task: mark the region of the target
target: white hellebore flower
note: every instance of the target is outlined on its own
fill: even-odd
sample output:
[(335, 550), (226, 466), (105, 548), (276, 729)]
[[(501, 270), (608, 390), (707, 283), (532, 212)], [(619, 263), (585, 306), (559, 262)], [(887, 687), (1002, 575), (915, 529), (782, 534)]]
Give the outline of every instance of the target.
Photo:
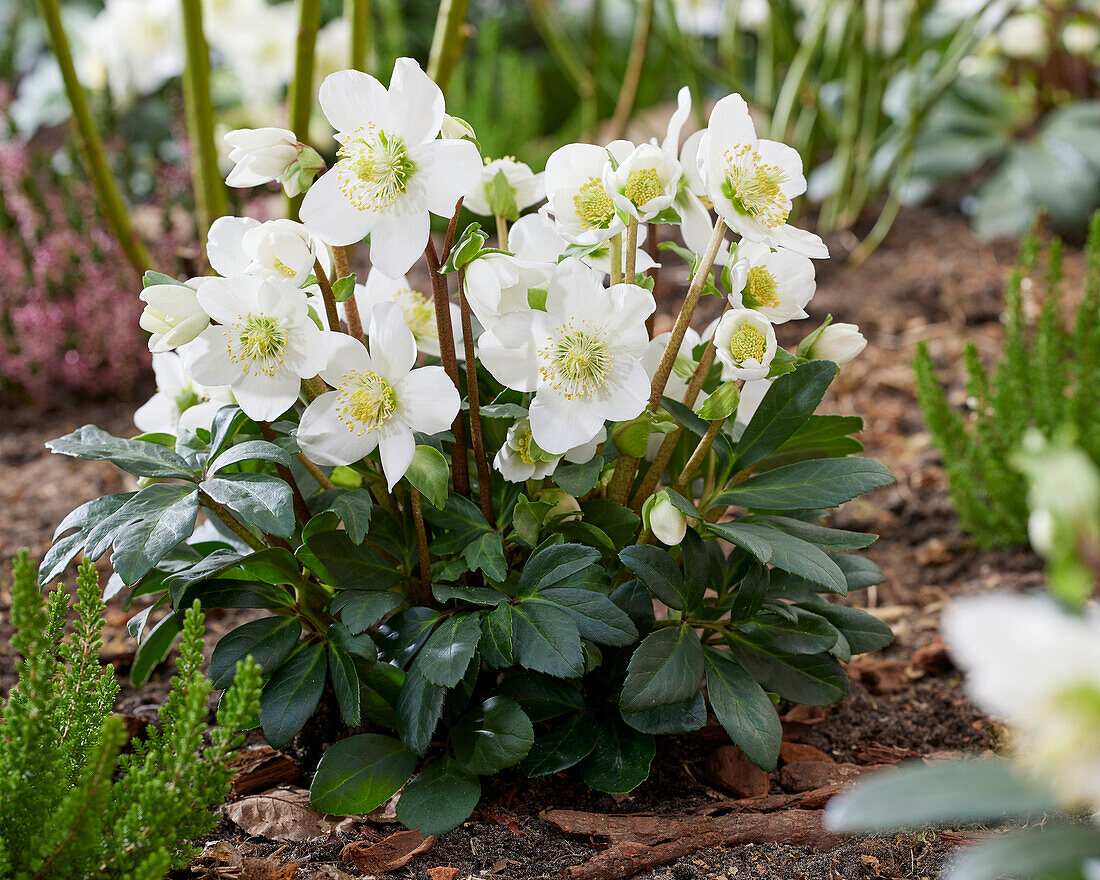
[(508, 482), (520, 483), (530, 479), (541, 479), (552, 474), (562, 459), (574, 463), (585, 463), (593, 458), (600, 443), (606, 441), (606, 429), (602, 427), (595, 437), (588, 442), (569, 450), (562, 456), (545, 458), (536, 456), (538, 447), (533, 440), (529, 418), (521, 418), (509, 427), (506, 440), (494, 459), (494, 466)]
[[(368, 274), (365, 285), (356, 285), (355, 298), (361, 314), (361, 320), (368, 325), (374, 310), (380, 303), (396, 303), (400, 308), (406, 324), (412, 333), (418, 350), (427, 355), (439, 357), (440, 351), (434, 301), (430, 295), (412, 288), (406, 276), (390, 278), (372, 266)], [(451, 301), (450, 306), (452, 328), (456, 339), (456, 349), (461, 340), (461, 315), (458, 305)]]
[(232, 403), (232, 395), (224, 388), (206, 388), (193, 381), (184, 369), (182, 358), (175, 352), (161, 352), (153, 355), (152, 362), (157, 388), (156, 393), (133, 413), (135, 426), (144, 433), (165, 433), (174, 434), (181, 429), (194, 430), (201, 427), (208, 430), (219, 407)]
[(593, 245), (607, 240), (624, 231), (625, 223), (617, 213), (612, 195), (604, 181), (604, 176), (609, 164), (608, 154), (605, 148), (590, 144), (569, 144), (558, 149), (547, 159), (545, 176), (548, 204), (541, 209), (554, 218), (559, 234), (568, 242), (584, 246)]
[(666, 492), (659, 492), (649, 512), (649, 529), (658, 540), (669, 546), (679, 545), (682, 541), (686, 534), (687, 524), (685, 516), (673, 505)]
[(732, 309), (725, 312), (715, 328), (714, 339), (717, 356), (724, 366), (723, 377), (727, 379), (744, 379), (748, 381), (766, 378), (777, 349), (777, 341), (773, 325), (760, 313), (749, 309)]
[(609, 164), (605, 172), (605, 185), (618, 209), (641, 222), (647, 222), (672, 205), (676, 197), (681, 174), (680, 164), (673, 153), (667, 152), (655, 144), (645, 143), (635, 147), (627, 141), (616, 141), (608, 148), (619, 162), (619, 167), (612, 169)]
[[(522, 217), (514, 223), (509, 232), (509, 247), (517, 258), (544, 265), (547, 269), (547, 278), (560, 257), (570, 245), (559, 233), (554, 222), (543, 213), (533, 213)], [(611, 274), (610, 244), (605, 241), (596, 246), (581, 258), (582, 262), (606, 276)], [(643, 248), (647, 235), (647, 226), (639, 226), (635, 264), (636, 273), (642, 273), (659, 265)], [(625, 270), (627, 252), (623, 247), (620, 274)]]
[[(465, 294), (475, 316), (486, 327), (505, 313), (529, 310), (529, 292), (532, 288), (545, 289), (556, 264), (556, 255), (551, 262), (528, 260), (506, 254), (492, 253), (474, 259), (466, 266), (465, 283)], [(529, 215), (547, 223), (547, 219), (538, 215)]]
[(198, 302), (217, 324), (207, 328), (183, 353), (185, 365), (192, 378), (206, 386), (229, 385), (242, 409), (251, 419), (269, 422), (282, 414), (298, 399), (301, 379), (315, 376), (326, 363), (335, 333), (321, 331), (308, 315), (307, 293), (287, 283), (269, 281), (256, 276), (244, 275), (231, 278), (211, 278), (203, 282), (198, 291)]
[(228, 157), (235, 165), (226, 179), (226, 185), (237, 188), (252, 187), (280, 179), (297, 160), (301, 147), (294, 133), (286, 129), (268, 127), (256, 129), (239, 129), (228, 132), (223, 138), (232, 149)]
[(646, 406), (651, 385), (641, 361), (648, 343), (645, 321), (656, 308), (651, 293), (633, 284), (618, 284), (605, 291), (599, 275), (574, 258), (563, 260), (548, 287), (545, 311), (533, 310), (506, 314), (479, 338), (481, 362), (500, 383), (516, 390), (536, 393), (528, 411), (534, 440), (541, 450), (559, 456), (594, 437), (606, 421), (627, 421), (639, 415)]
[(143, 289), (139, 297), (146, 305), (139, 319), (139, 326), (151, 334), (148, 344), (150, 351), (154, 353), (166, 352), (192, 341), (210, 325), (210, 317), (199, 304), (196, 289), (202, 279), (193, 279), (187, 283), (151, 285)]
[(811, 260), (807, 257), (784, 248), (773, 250), (765, 244), (745, 241), (736, 248), (737, 262), (745, 261), (745, 282), (743, 286), (738, 284), (739, 278), (734, 282), (734, 288), (729, 297), (730, 304), (736, 308), (751, 308), (761, 313), (774, 324), (781, 324), (793, 319), (803, 319), (809, 317), (804, 309), (816, 292), (815, 268)]
[(731, 94), (717, 102), (699, 146), (698, 161), (707, 194), (720, 217), (733, 230), (745, 239), (789, 248), (810, 257), (828, 257), (827, 248), (816, 235), (786, 225), (793, 199), (806, 191), (806, 183), (799, 154), (791, 147), (774, 141), (758, 139), (745, 101), (740, 95)]
[(414, 431), (431, 435), (449, 429), (462, 404), (457, 390), (440, 365), (413, 369), (416, 361), (416, 343), (397, 303), (379, 303), (372, 311), (368, 329), (370, 352), (359, 342), (342, 333), (331, 342), (329, 362), (320, 374), (335, 390), (318, 396), (303, 414), (296, 438), (300, 447), (311, 459), (325, 465), (346, 465), (358, 461), (378, 448), (390, 491), (405, 474), (415, 455)]
[(959, 599), (945, 612), (942, 628), (944, 639), (955, 661), (967, 672), (966, 687), (978, 706), (1008, 723), (1018, 759), (1042, 781), (1048, 782), (1067, 807), (1085, 806), (1100, 812), (1100, 610), (1093, 604), (1080, 615), (1071, 615), (1049, 597), (995, 594)]
[(320, 262), (329, 274), (331, 264), (327, 247), (316, 237), (310, 234), (303, 224), (287, 219), (277, 219), (262, 223), (248, 230), (242, 238), (243, 251), (252, 259), (246, 272), (275, 280), (287, 280), (299, 287), (314, 271), (316, 262)]
[(857, 325), (846, 323), (834, 323), (827, 326), (813, 343), (807, 355), (810, 360), (828, 360), (840, 365), (848, 363), (860, 354), (867, 345), (867, 340), (860, 332)]
[(512, 192), (515, 210), (520, 212), (543, 200), (546, 196), (543, 172), (535, 174), (529, 166), (509, 156), (486, 162), (482, 168), (480, 181), (465, 198), (463, 206), (479, 216), (492, 216), (497, 213), (494, 209), (494, 190), (498, 173), (503, 175)]
[(476, 147), (470, 141), (437, 139), (444, 116), (444, 99), (441, 91), (411, 58), (397, 59), (388, 91), (373, 76), (350, 69), (327, 76), (319, 91), (319, 105), (337, 131), (338, 163), (309, 187), (299, 215), (307, 227), (330, 245), (350, 245), (369, 235), (371, 264), (393, 279), (406, 273), (424, 250), (430, 234), (430, 212), (450, 218), (459, 199), (470, 193), (480, 178), (481, 160)]

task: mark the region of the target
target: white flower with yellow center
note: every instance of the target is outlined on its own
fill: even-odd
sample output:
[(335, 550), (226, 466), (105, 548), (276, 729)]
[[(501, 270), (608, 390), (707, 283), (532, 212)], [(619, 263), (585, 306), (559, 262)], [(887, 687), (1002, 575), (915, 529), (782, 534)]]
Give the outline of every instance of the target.
[(736, 257), (739, 264), (744, 261), (739, 270), (743, 270), (744, 283), (741, 284), (742, 273), (738, 270), (734, 289), (729, 296), (729, 302), (735, 308), (749, 308), (758, 311), (775, 324), (808, 317), (805, 308), (816, 292), (815, 267), (809, 258), (784, 248), (773, 250), (763, 243), (743, 241), (736, 249)]
[(441, 366), (415, 368), (416, 344), (398, 304), (382, 302), (373, 309), (368, 327), (370, 353), (360, 342), (342, 333), (332, 340), (329, 361), (320, 376), (336, 390), (319, 395), (304, 411), (296, 439), (304, 454), (325, 465), (351, 465), (378, 449), (390, 491), (407, 471), (415, 452), (414, 432), (436, 434), (449, 429), (461, 406), (459, 393)]
[(733, 94), (718, 101), (711, 114), (708, 127), (699, 144), (698, 162), (707, 195), (722, 220), (745, 239), (789, 248), (810, 257), (828, 257), (828, 250), (818, 237), (804, 231), (794, 229), (786, 224), (795, 198), (806, 191), (806, 183), (799, 154), (792, 148), (777, 142), (757, 138), (747, 105), (741, 95)]
[(509, 427), (506, 440), (494, 459), (494, 466), (508, 482), (520, 483), (532, 479), (542, 479), (552, 474), (563, 459), (572, 463), (585, 463), (592, 459), (601, 443), (606, 440), (606, 430), (602, 425), (596, 436), (589, 441), (571, 449), (561, 456), (548, 456), (534, 442), (529, 419), (521, 418)]
[(605, 148), (590, 144), (570, 144), (557, 149), (547, 160), (545, 178), (548, 202), (541, 210), (554, 219), (559, 234), (570, 243), (586, 246), (605, 241), (625, 230), (625, 223), (617, 212), (612, 194), (603, 179), (610, 163)]
[[(549, 217), (539, 213), (526, 215), (515, 222), (509, 232), (509, 246), (517, 258), (544, 266), (548, 277), (560, 257), (570, 245), (558, 232), (556, 225)], [(605, 240), (580, 258), (585, 264), (607, 276), (611, 273), (610, 244)], [(635, 262), (636, 273), (642, 273), (660, 265), (643, 248), (647, 235), (647, 226), (639, 226)], [(620, 273), (625, 270), (627, 256), (624, 243)]]
[(510, 388), (535, 394), (529, 410), (532, 435), (539, 448), (553, 455), (561, 455), (594, 437), (606, 421), (627, 421), (639, 415), (646, 406), (651, 382), (641, 362), (649, 341), (644, 322), (655, 309), (655, 302), (648, 290), (631, 284), (620, 284), (605, 290), (600, 275), (572, 257), (560, 262), (547, 290), (545, 309), (505, 314), (479, 340), (481, 362), (499, 382)]
[(392, 278), (405, 274), (426, 248), (430, 230), (430, 212), (450, 218), (459, 199), (469, 194), (480, 179), (482, 163), (476, 147), (470, 141), (437, 139), (444, 116), (443, 93), (411, 58), (397, 59), (388, 90), (373, 76), (350, 69), (327, 76), (319, 91), (319, 104), (336, 131), (338, 162), (308, 189), (299, 214), (307, 227), (330, 245), (350, 245), (369, 235), (371, 263)]
[(298, 287), (314, 272), (315, 262), (320, 262), (327, 275), (332, 273), (332, 258), (327, 246), (298, 222), (287, 219), (270, 220), (262, 223), (252, 218), (223, 216), (217, 219), (211, 224), (207, 237), (207, 256), (212, 269), (223, 277), (250, 274), (276, 281), (288, 281)]
[(732, 309), (725, 312), (715, 328), (714, 341), (717, 356), (723, 365), (723, 378), (728, 379), (743, 379), (747, 381), (766, 378), (777, 349), (777, 342), (773, 326), (761, 313), (747, 309)]
[(134, 412), (134, 424), (141, 432), (174, 434), (183, 429), (194, 431), (198, 428), (209, 429), (217, 409), (234, 401), (231, 392), (225, 387), (206, 388), (193, 380), (185, 371), (182, 358), (176, 351), (153, 354), (152, 361), (157, 390), (154, 395)]
[[(490, 253), (478, 258), (467, 264), (465, 278), (465, 292), (473, 313), (484, 327), (488, 327), (502, 315), (511, 312), (529, 310), (529, 292), (533, 289), (545, 289), (556, 265), (556, 254), (552, 261), (529, 260), (507, 254)], [(552, 226), (551, 222), (538, 215), (528, 215)]]
[[(372, 266), (364, 285), (356, 285), (355, 297), (363, 323), (368, 324), (375, 308), (381, 303), (396, 303), (399, 307), (407, 325), (412, 333), (418, 350), (426, 355), (440, 357), (440, 350), (434, 302), (431, 294), (414, 289), (405, 276), (390, 278)], [(461, 315), (458, 305), (450, 303), (451, 322), (456, 342), (456, 349), (461, 353)]]
[(959, 599), (944, 614), (942, 634), (955, 662), (967, 672), (966, 688), (979, 707), (1008, 723), (1011, 743), (1020, 762), (1039, 780), (1049, 784), (1067, 807), (1100, 811), (1100, 610), (1093, 603), (1080, 615), (1071, 614), (1049, 597), (996, 594)]
[(203, 282), (198, 291), (198, 302), (216, 323), (209, 327), (182, 352), (186, 369), (194, 380), (206, 386), (229, 385), (242, 410), (256, 421), (271, 421), (286, 411), (298, 399), (301, 379), (315, 376), (325, 364), (335, 333), (321, 331), (309, 316), (306, 293), (288, 283), (269, 281), (256, 276), (244, 275), (231, 278), (211, 278)]
[(605, 184), (617, 208), (641, 222), (647, 222), (672, 205), (676, 196), (681, 173), (681, 167), (674, 153), (667, 152), (655, 144), (645, 143), (636, 147), (628, 141), (616, 141), (607, 148), (620, 164), (613, 170), (609, 165), (605, 173)]
[(464, 199), (464, 206), (475, 214), (482, 216), (492, 216), (496, 213), (493, 209), (494, 193), (498, 174), (503, 174), (506, 182), (510, 188), (515, 209), (521, 211), (538, 203), (546, 198), (546, 192), (543, 172), (535, 174), (528, 165), (509, 156), (490, 161), (486, 160), (481, 172), (481, 180)]

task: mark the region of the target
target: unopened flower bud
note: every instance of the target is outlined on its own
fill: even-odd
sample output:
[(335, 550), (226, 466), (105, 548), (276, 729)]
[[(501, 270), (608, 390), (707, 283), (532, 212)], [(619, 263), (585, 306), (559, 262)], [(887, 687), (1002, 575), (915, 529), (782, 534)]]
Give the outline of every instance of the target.
[(861, 353), (868, 343), (855, 324), (835, 323), (825, 327), (810, 348), (807, 357), (811, 360), (828, 360), (840, 365), (848, 363)]
[(139, 298), (147, 304), (139, 320), (140, 327), (150, 333), (149, 350), (155, 353), (168, 351), (191, 342), (209, 326), (210, 318), (198, 303), (196, 289), (183, 284), (155, 284), (144, 288)]
[(447, 139), (470, 139), (476, 141), (476, 135), (474, 129), (467, 121), (462, 118), (445, 114), (443, 120), (440, 133), (442, 138)]
[(281, 182), (287, 194), (292, 197), (301, 193), (324, 166), (324, 161), (316, 151), (298, 142), (293, 132), (286, 129), (269, 127), (257, 129), (238, 129), (225, 134), (225, 141), (233, 148), (228, 157), (235, 165), (226, 179), (227, 185), (235, 187), (251, 187), (274, 181)]
[(667, 492), (662, 491), (656, 495), (648, 514), (649, 528), (655, 537), (663, 543), (669, 546), (679, 545), (686, 534), (687, 525), (685, 516), (672, 504)]

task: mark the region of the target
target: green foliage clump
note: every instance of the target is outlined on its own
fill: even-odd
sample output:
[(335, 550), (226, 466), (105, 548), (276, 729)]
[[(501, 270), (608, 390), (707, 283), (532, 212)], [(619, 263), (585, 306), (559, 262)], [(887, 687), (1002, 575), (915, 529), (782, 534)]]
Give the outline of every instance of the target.
[(215, 820), (208, 807), (224, 799), (231, 774), (227, 763), (242, 739), (237, 731), (248, 726), (258, 710), (260, 671), (250, 658), (239, 664), (234, 686), (225, 693), (208, 743), (203, 743), (211, 681), (201, 672), (203, 617), (197, 602), (184, 616), (183, 633), (171, 697), (161, 711), (162, 728), (155, 729), (128, 754), (119, 756), (126, 738), (122, 719), (111, 713), (118, 687), (111, 673), (98, 665), (103, 606), (94, 562), (85, 558), (79, 569), (75, 622), (70, 640), (63, 638), (70, 605), (65, 589), (59, 585), (44, 601), (37, 587), (37, 568), (25, 551), (14, 561), (11, 618), (15, 631), (11, 642), (21, 655), (17, 685), (0, 714), (0, 876), (19, 879), (48, 877), (161, 878), (170, 868), (186, 864), (192, 854), (185, 842), (209, 831)]
[[(1087, 247), (1088, 269), (1084, 294), (1071, 328), (1062, 319), (1062, 242), (1054, 238), (1045, 250), (1034, 232), (1024, 239), (1016, 267), (1007, 284), (1004, 315), (1005, 337), (1002, 356), (991, 376), (972, 341), (966, 345), (967, 391), (975, 409), (969, 417), (951, 407), (937, 378), (933, 361), (926, 345), (919, 346), (915, 363), (918, 399), (935, 447), (941, 454), (949, 481), (952, 500), (964, 529), (982, 546), (1006, 546), (1025, 542), (1027, 518), (1026, 481), (1010, 460), (1030, 427), (1047, 437), (1074, 439), (1094, 461), (1100, 461), (1100, 211), (1092, 219)], [(1026, 278), (1047, 293), (1037, 321), (1031, 326), (1025, 317), (1024, 292)]]

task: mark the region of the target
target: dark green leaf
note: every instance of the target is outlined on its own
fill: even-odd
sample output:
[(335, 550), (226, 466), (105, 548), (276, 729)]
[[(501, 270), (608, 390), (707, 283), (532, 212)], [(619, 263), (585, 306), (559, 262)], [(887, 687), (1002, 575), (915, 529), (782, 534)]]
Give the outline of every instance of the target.
[(639, 545), (625, 547), (618, 555), (627, 568), (634, 572), (646, 587), (659, 599), (670, 607), (680, 611), (684, 608), (684, 598), (685, 586), (683, 576), (679, 567), (666, 550), (650, 545)]
[(583, 661), (579, 632), (576, 624), (568, 613), (545, 603), (523, 602), (512, 608), (513, 634), (513, 650), (516, 662), (525, 667), (560, 677), (579, 677), (583, 671)]
[(294, 654), (275, 671), (263, 690), (260, 702), (260, 721), (266, 739), (272, 747), (278, 749), (287, 745), (316, 710), (325, 684), (327, 664), (325, 650), (322, 642), (305, 646)]
[(296, 554), (299, 559), (325, 582), (346, 589), (375, 590), (387, 590), (404, 579), (404, 574), (370, 548), (354, 544), (345, 530), (324, 532), (310, 536)]
[(585, 763), (583, 770), (584, 781), (594, 789), (609, 793), (627, 793), (640, 784), (648, 777), (651, 763), (655, 755), (655, 743), (652, 735), (640, 733), (619, 722), (608, 722), (600, 725), (594, 750)]
[(827, 620), (838, 629), (847, 642), (853, 654), (866, 653), (882, 649), (893, 642), (894, 636), (891, 627), (874, 616), (858, 608), (834, 604), (821, 597), (815, 597), (813, 601), (800, 603)]
[(749, 640), (749, 636), (741, 636), (730, 641), (731, 654), (734, 660), (750, 672), (763, 687), (790, 701), (807, 705), (829, 705), (842, 699), (848, 693), (849, 681), (844, 669), (836, 659), (826, 654), (788, 654)]
[(586, 712), (575, 715), (543, 734), (537, 737), (528, 754), (521, 764), (521, 769), (531, 778), (559, 772), (577, 764), (591, 753), (597, 740), (597, 725), (593, 716)]
[(756, 522), (763, 523), (821, 548), (827, 552), (831, 553), (863, 549), (875, 541), (877, 536), (873, 534), (830, 528), (789, 517), (775, 515), (745, 518), (744, 522)]
[(374, 734), (360, 734), (337, 742), (330, 747), (322, 757), (310, 789), (310, 801), (318, 810), (331, 815), (351, 815), (368, 813), (384, 803), (405, 784), (415, 768), (416, 757), (395, 738)]
[(481, 635), (480, 619), (477, 613), (456, 614), (443, 620), (430, 636), (418, 654), (418, 666), (421, 673), (428, 682), (447, 688), (455, 687), (462, 678), (475, 654)]
[(815, 361), (803, 364), (790, 373), (779, 377), (772, 383), (738, 442), (734, 469), (740, 470), (758, 463), (779, 448), (803, 426), (816, 409), (837, 372), (837, 365), (826, 361)]
[(700, 688), (703, 676), (703, 651), (698, 635), (689, 626), (662, 626), (644, 639), (635, 651), (630, 660), (620, 699), (620, 708), (627, 712), (637, 712), (657, 706), (681, 702), (693, 696)]
[(843, 595), (847, 590), (847, 583), (843, 573), (832, 558), (816, 546), (767, 524), (741, 520), (728, 523), (714, 524), (710, 527), (716, 534), (752, 552), (757, 545), (767, 545), (768, 551), (765, 558), (760, 560), (788, 572), (799, 575), (836, 593)]
[(436, 611), (430, 608), (414, 606), (398, 613), (379, 624), (376, 635), (383, 659), (404, 666), (413, 658), (430, 635), (439, 616)]
[(626, 612), (640, 632), (647, 632), (651, 627), (655, 619), (652, 597), (649, 592), (639, 580), (633, 579), (620, 585), (613, 590), (609, 597), (615, 604)]
[(139, 687), (147, 681), (155, 667), (165, 660), (176, 638), (182, 628), (182, 616), (178, 613), (170, 613), (157, 624), (136, 650), (130, 673), (131, 682), (134, 687)]
[(739, 627), (742, 631), (751, 634), (753, 641), (778, 651), (794, 654), (815, 654), (829, 650), (836, 644), (838, 637), (837, 629), (823, 617), (800, 608), (787, 606), (795, 619), (791, 620), (786, 616), (768, 612), (761, 613)]
[(339, 616), (352, 634), (360, 633), (402, 604), (404, 600), (399, 594), (388, 592), (370, 592), (353, 590), (339, 592), (329, 606), (330, 613)]
[(525, 604), (546, 602), (567, 612), (575, 621), (581, 637), (602, 644), (620, 646), (632, 644), (638, 637), (638, 632), (630, 617), (603, 594), (580, 588), (561, 587), (543, 590)]
[(533, 722), (545, 721), (572, 712), (582, 710), (585, 705), (580, 691), (572, 684), (550, 676), (536, 673), (521, 673), (507, 677), (498, 688), (498, 692), (513, 699), (518, 702)]
[[(132, 584), (149, 571), (171, 550), (193, 533), (198, 510), (198, 494), (193, 487), (176, 484), (156, 483), (141, 490), (109, 518), (113, 530), (108, 536), (115, 547), (111, 560), (115, 573), (127, 584)], [(89, 532), (88, 541), (92, 542), (97, 530)], [(95, 559), (97, 554), (93, 549), (90, 554)]]
[(135, 476), (161, 478), (176, 478), (194, 482), (194, 476), (186, 461), (173, 451), (155, 443), (117, 438), (92, 425), (85, 425), (76, 431), (57, 439), (49, 441), (45, 445), (53, 452), (92, 461), (107, 460)]
[(295, 524), (292, 489), (279, 477), (257, 473), (234, 473), (203, 481), (199, 488), (212, 498), (235, 513), (247, 524), (268, 533), (286, 538), (293, 532)]
[(511, 606), (506, 603), (502, 603), (494, 608), (492, 612), (483, 616), (481, 623), (482, 635), (480, 643), (481, 653), (486, 663), (492, 668), (499, 669), (511, 666), (514, 662), (513, 643), (513, 623)]
[(501, 535), (495, 532), (486, 532), (474, 539), (463, 548), (462, 555), (472, 570), (481, 569), (489, 580), (500, 583), (507, 578), (507, 564), (505, 559), (503, 543)]
[(368, 530), (373, 506), (370, 494), (367, 489), (359, 488), (346, 490), (336, 490), (340, 493), (334, 497), (327, 508), (337, 514), (344, 525), (349, 537), (354, 544), (362, 544)]
[(364, 632), (353, 634), (344, 622), (333, 622), (329, 627), (327, 635), (330, 642), (348, 654), (362, 659), (373, 664), (378, 658), (377, 647), (368, 633)]
[(782, 466), (758, 475), (752, 476), (728, 489), (715, 500), (715, 505), (732, 505), (767, 510), (798, 510), (835, 507), (857, 496), (874, 489), (894, 484), (895, 479), (892, 473), (878, 462), (857, 458), (841, 458), (808, 461)]
[(210, 579), (193, 584), (185, 589), (173, 606), (179, 609), (185, 609), (198, 599), (204, 609), (244, 608), (277, 610), (293, 607), (293, 599), (285, 590), (265, 583), (255, 583), (231, 579)]
[(600, 476), (604, 463), (602, 456), (598, 455), (588, 462), (581, 464), (562, 464), (557, 467), (551, 477), (555, 484), (569, 494), (579, 498), (591, 491), (599, 481)]
[(707, 717), (706, 706), (701, 690), (691, 697), (676, 703), (658, 706), (634, 712), (621, 711), (622, 718), (630, 727), (643, 733), (666, 735), (686, 733), (701, 729), (706, 723)]
[(328, 658), (329, 672), (343, 722), (352, 727), (359, 726), (361, 719), (360, 684), (354, 660), (343, 648), (330, 641), (328, 648)]
[(437, 601), (444, 603), (455, 600), (461, 603), (468, 603), (487, 606), (495, 606), (508, 600), (508, 595), (491, 587), (464, 587), (460, 584), (442, 583), (433, 583), (432, 592)]
[(237, 663), (250, 655), (266, 674), (270, 674), (282, 664), (299, 641), (302, 629), (300, 621), (295, 617), (274, 616), (248, 622), (227, 633), (220, 639), (211, 656), (208, 674), (215, 688), (222, 689), (229, 687), (234, 680)]
[(705, 657), (707, 692), (714, 713), (732, 740), (752, 762), (769, 773), (775, 769), (782, 739), (782, 727), (773, 704), (758, 682), (725, 652), (708, 647), (704, 651)]
[(581, 544), (557, 544), (538, 551), (530, 557), (521, 573), (518, 588), (521, 595), (531, 595), (546, 588), (572, 585), (580, 579), (573, 577), (598, 563), (600, 556), (599, 551)]
[(421, 673), (415, 660), (407, 673), (397, 701), (398, 729), (402, 740), (412, 751), (419, 755), (426, 753), (441, 715), (446, 689), (428, 682)]
[[(53, 536), (55, 543), (47, 553), (39, 569), (38, 582), (41, 588), (61, 575), (85, 544), (86, 537), (97, 524), (109, 518), (126, 504), (136, 493), (131, 492), (107, 495), (82, 504), (68, 514), (57, 528)], [(76, 532), (64, 538), (59, 537), (75, 528)]]
[(471, 814), (477, 805), (481, 792), (481, 785), (478, 777), (451, 758), (445, 757), (440, 761), (426, 766), (403, 790), (397, 806), (397, 818), (402, 824), (427, 836), (443, 834), (461, 825)]
[(442, 453), (433, 447), (425, 445), (416, 445), (413, 459), (405, 475), (411, 485), (425, 497), (431, 505), (438, 509), (443, 509), (447, 499), (449, 480), (449, 467), (446, 459)]
[(534, 740), (532, 723), (517, 702), (505, 696), (493, 696), (461, 719), (452, 731), (451, 740), (456, 757), (465, 768), (480, 775), (491, 775), (520, 762), (527, 754)]

